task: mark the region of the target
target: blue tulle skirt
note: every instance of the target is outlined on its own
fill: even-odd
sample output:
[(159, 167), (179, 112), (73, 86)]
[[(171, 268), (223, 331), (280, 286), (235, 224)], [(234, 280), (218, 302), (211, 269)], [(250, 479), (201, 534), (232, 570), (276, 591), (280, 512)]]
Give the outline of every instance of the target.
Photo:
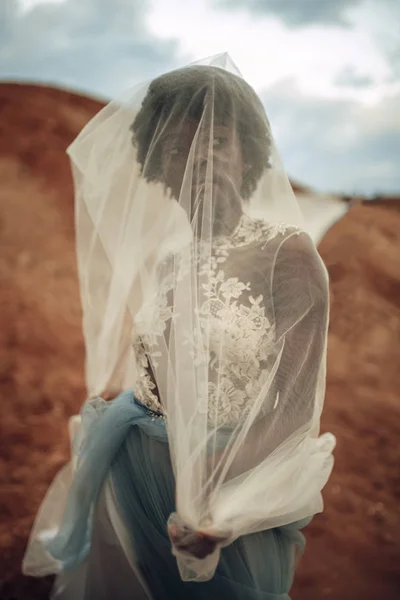
[[(104, 520), (96, 518), (101, 491), (106, 480), (111, 482), (117, 506), (134, 550), (136, 569), (154, 600), (288, 600), (294, 574), (296, 558), (302, 551), (305, 541), (300, 529), (307, 524), (308, 520), (242, 537), (222, 550), (220, 562), (215, 575), (211, 581), (200, 583), (190, 583), (181, 581), (167, 532), (167, 519), (174, 510), (174, 478), (171, 466), (165, 423), (159, 416), (140, 404), (134, 397), (132, 391), (126, 391), (111, 403), (89, 403), (83, 411), (83, 420), (88, 422), (88, 432), (80, 460), (80, 465), (71, 487), (63, 523), (58, 535), (47, 544), (47, 550), (61, 563), (70, 590), (79, 585), (79, 598), (92, 598), (90, 577), (98, 578), (102, 574), (100, 589), (104, 590), (104, 597), (120, 600), (130, 596), (129, 570), (122, 555), (116, 559), (116, 541), (111, 539), (111, 534), (102, 535), (96, 530)], [(65, 598), (74, 597), (71, 592), (59, 596)], [(114, 568), (109, 568), (114, 560)]]

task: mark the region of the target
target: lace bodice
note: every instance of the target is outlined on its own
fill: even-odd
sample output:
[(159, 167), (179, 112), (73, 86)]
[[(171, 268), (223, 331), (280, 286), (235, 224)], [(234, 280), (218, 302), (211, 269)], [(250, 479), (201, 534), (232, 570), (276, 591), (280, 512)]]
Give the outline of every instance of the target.
[[(266, 271), (255, 278), (253, 272), (250, 282), (248, 270), (252, 253), (264, 252), (267, 245), (271, 243), (278, 245), (288, 236), (301, 233), (300, 229), (282, 224), (269, 225), (262, 221), (243, 216), (233, 236), (219, 238), (214, 245), (211, 257), (201, 263), (201, 269), (208, 276), (203, 286), (203, 301), (199, 313), (200, 326), (206, 321), (210, 331), (207, 361), (208, 365), (208, 417), (211, 422), (220, 426), (233, 427), (248, 414), (254, 400), (269, 374), (268, 362), (272, 345), (275, 339), (275, 329), (271, 294), (264, 294), (265, 283), (272, 269), (265, 254)], [(163, 414), (163, 407), (158, 396), (157, 386), (153, 373), (152, 365), (157, 364), (157, 351), (151, 352), (155, 337), (163, 335), (171, 318), (171, 312), (167, 298), (173, 283), (169, 280), (155, 295), (153, 301), (147, 301), (135, 319), (135, 332), (133, 346), (138, 371), (134, 391), (138, 400), (152, 410)], [(194, 343), (191, 350), (193, 360), (200, 360)], [(222, 365), (218, 350), (222, 343), (224, 348)]]

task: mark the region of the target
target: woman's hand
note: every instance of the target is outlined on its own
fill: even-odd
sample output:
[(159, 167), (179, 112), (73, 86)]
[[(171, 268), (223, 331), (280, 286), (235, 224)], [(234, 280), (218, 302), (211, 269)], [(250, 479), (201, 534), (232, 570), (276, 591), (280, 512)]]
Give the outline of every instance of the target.
[(194, 531), (186, 527), (182, 528), (175, 524), (168, 525), (168, 531), (170, 539), (173, 545), (178, 551), (187, 553), (199, 559), (203, 559), (212, 554), (215, 550), (218, 544), (223, 542), (227, 538), (214, 536), (198, 531)]

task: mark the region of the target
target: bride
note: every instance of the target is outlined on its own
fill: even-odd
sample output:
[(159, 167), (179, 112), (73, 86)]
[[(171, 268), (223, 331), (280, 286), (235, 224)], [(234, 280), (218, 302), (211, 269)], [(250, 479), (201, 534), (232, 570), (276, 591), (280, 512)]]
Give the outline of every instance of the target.
[(73, 420), (73, 458), (52, 484), (37, 517), (24, 561), (24, 573), (39, 576), (57, 572), (52, 598), (68, 599), (238, 599), (288, 600), (296, 563), (305, 543), (301, 530), (322, 507), (321, 491), (332, 469), (333, 435), (319, 436), (319, 422), (324, 399), (328, 308), (328, 275), (312, 241), (303, 228), (301, 213), (273, 142), (270, 126), (259, 98), (225, 54), (162, 75), (135, 88), (96, 115), (69, 148), (75, 182), (77, 254), (83, 311), (88, 397), (79, 419)]

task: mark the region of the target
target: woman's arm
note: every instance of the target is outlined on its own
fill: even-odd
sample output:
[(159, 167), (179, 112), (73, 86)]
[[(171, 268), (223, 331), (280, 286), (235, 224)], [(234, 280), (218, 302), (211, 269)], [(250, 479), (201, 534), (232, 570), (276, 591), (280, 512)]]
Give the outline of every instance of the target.
[[(272, 383), (264, 400), (264, 411), (251, 427), (225, 478), (230, 479), (257, 466), (293, 434), (304, 427), (308, 429), (313, 421), (317, 423), (325, 392), (326, 347), (329, 313), (329, 292), (327, 272), (309, 236), (304, 233), (295, 233), (281, 242), (275, 254), (271, 288), (273, 303), (273, 320), (275, 327), (275, 342), (278, 347), (283, 347)], [(218, 464), (218, 460), (214, 460), (214, 464)]]
[(316, 416), (316, 409), (322, 404), (325, 392), (326, 352), (329, 312), (329, 288), (327, 271), (310, 237), (306, 233), (293, 234), (282, 243), (277, 254), (272, 284), (276, 335), (277, 339), (284, 338), (284, 348), (275, 378), (275, 386), (284, 407), (283, 414), (286, 435), (309, 422)]

